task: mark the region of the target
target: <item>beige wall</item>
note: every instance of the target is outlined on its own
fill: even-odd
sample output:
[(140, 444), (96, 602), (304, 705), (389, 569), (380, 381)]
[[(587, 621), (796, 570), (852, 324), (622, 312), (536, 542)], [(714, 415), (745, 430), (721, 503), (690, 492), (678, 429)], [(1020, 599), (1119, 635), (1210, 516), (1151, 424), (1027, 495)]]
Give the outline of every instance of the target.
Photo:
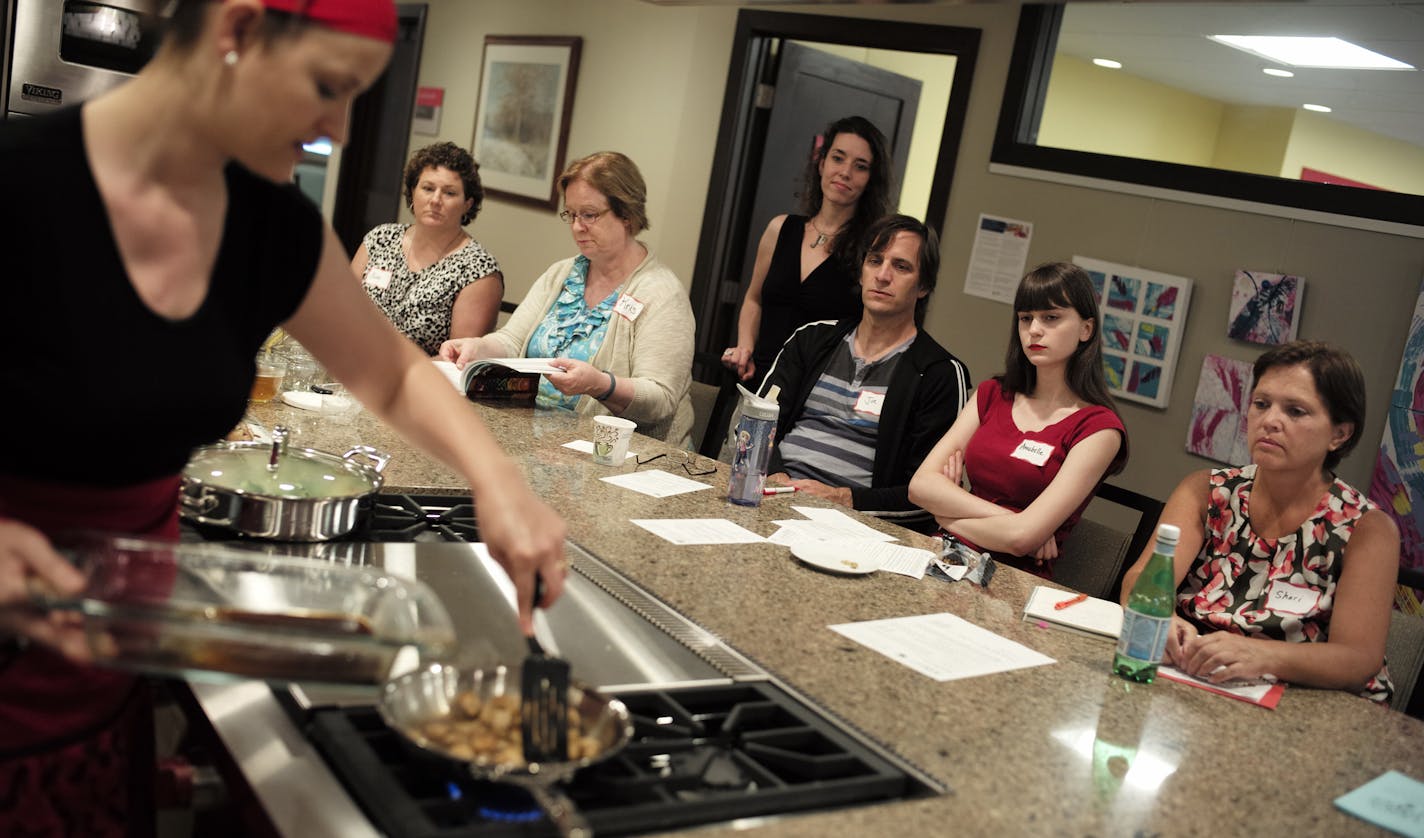
[[(583, 39), (580, 68), (569, 131), (568, 160), (608, 148), (625, 153), (638, 164), (648, 185), (648, 207), (652, 228), (641, 237), (689, 286), (707, 191), (712, 148), (715, 141), (736, 10), (729, 7), (672, 9), (629, 0), (570, 1), (562, 0), (430, 0), (419, 85), (445, 88), (440, 136), (411, 134), (412, 149), (441, 139), (471, 147), (484, 36), (489, 35), (580, 35)], [(489, 198), (470, 230), (500, 261), (506, 278), (506, 299), (518, 301), (549, 264), (574, 252), (568, 229), (551, 213)]]
[(805, 46), (900, 74), (920, 81), (922, 85), (915, 118), (915, 129), (908, 152), (898, 208), (899, 212), (922, 218), (927, 206), (957, 59), (952, 56), (904, 52), (808, 42), (798, 42)]
[[(1211, 464), (1184, 452), (1187, 421), (1203, 355), (1214, 353), (1249, 360), (1259, 348), (1225, 338), (1231, 282), (1237, 268), (1299, 274), (1306, 278), (1301, 335), (1339, 341), (1352, 351), (1367, 371), (1370, 413), (1362, 447), (1341, 466), (1345, 479), (1367, 486), (1388, 397), (1424, 268), (1424, 239), (1408, 238), (992, 174), (988, 163), (1018, 15), (1015, 5), (1002, 4), (766, 7), (762, 9), (934, 23), (982, 29), (982, 42), (947, 216), (939, 288), (930, 304), (928, 330), (968, 364), (977, 381), (1000, 370), (1011, 314), (1006, 305), (961, 293), (978, 213), (988, 212), (1035, 222), (1029, 264), (1081, 254), (1193, 278), (1197, 281), (1169, 409), (1164, 411), (1126, 403), (1121, 406), (1132, 441), (1132, 460), (1119, 483), (1162, 498), (1186, 472)], [(577, 155), (608, 146), (629, 152), (649, 179), (653, 231), (646, 238), (690, 284), (737, 11), (727, 6), (668, 8), (631, 0), (568, 3), (562, 0), (431, 0), (421, 84), (446, 87), (445, 137), (468, 146), (473, 126), (473, 100), (484, 34), (581, 34), (585, 52), (571, 128), (570, 153)], [(566, 231), (546, 212), (532, 211), (491, 199), (472, 229), (505, 265), (513, 300), (545, 266), (572, 251)]]
[(1294, 125), (1280, 174), (1284, 177), (1298, 178), (1303, 166), (1372, 185), (1415, 194), (1424, 194), (1424, 147), (1389, 138), (1348, 125), (1326, 115), (1303, 110), (1295, 111)]
[(1128, 156), (1191, 165), (1211, 165), (1224, 106), (1219, 102), (1149, 81), (1121, 71), (1098, 67), (1083, 59), (1060, 54), (1055, 57), (1039, 131), (1039, 145)]
[(1220, 131), (1211, 165), (1218, 168), (1275, 176), (1281, 175), (1282, 164), (1295, 122), (1293, 109), (1273, 107), (1227, 106), (1222, 115)]

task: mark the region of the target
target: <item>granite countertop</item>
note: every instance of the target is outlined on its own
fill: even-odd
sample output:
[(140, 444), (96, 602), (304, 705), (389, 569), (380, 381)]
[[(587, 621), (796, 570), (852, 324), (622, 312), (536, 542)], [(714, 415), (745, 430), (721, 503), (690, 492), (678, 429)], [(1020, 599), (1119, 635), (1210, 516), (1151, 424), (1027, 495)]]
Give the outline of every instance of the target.
[[(679, 547), (627, 522), (634, 518), (724, 517), (766, 536), (776, 519), (798, 517), (791, 505), (830, 505), (800, 494), (769, 497), (757, 510), (726, 503), (727, 467), (699, 479), (711, 489), (659, 500), (599, 480), (639, 466), (598, 467), (589, 456), (560, 447), (566, 441), (591, 438), (591, 422), (571, 415), (513, 407), (472, 406), (522, 466), (533, 488), (566, 517), (572, 539), (833, 713), (950, 787), (946, 796), (786, 818), (757, 830), (769, 836), (821, 836), (829, 834), (938, 834), (952, 827), (965, 834), (1122, 834), (1215, 835), (1262, 828), (1272, 834), (1387, 834), (1336, 810), (1331, 801), (1391, 769), (1424, 780), (1424, 723), (1347, 693), (1290, 686), (1274, 711), (1170, 682), (1131, 686), (1109, 673), (1112, 643), (1022, 622), (1021, 609), (1038, 578), (1002, 567), (988, 589), (884, 573), (855, 577), (829, 576), (794, 561), (785, 547), (769, 544)], [(947, 611), (1054, 658), (1056, 664), (939, 683), (826, 629), (830, 624)], [(253, 419), (292, 424), (299, 444), (334, 451), (362, 441), (389, 452), (388, 491), (467, 492), (455, 475), (419, 454), (365, 413), (339, 425), (282, 404), (253, 406)], [(867, 517), (865, 521), (916, 546), (931, 546), (927, 538)], [(644, 455), (671, 449), (657, 441), (635, 435), (632, 449)], [(728, 826), (701, 831), (712, 836), (741, 832)]]

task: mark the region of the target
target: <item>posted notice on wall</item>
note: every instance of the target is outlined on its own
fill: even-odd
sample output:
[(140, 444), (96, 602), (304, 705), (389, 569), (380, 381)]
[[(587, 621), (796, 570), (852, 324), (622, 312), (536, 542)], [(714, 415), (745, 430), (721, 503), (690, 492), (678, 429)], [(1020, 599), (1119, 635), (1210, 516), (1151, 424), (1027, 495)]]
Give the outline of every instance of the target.
[(418, 87), (412, 120), (412, 130), (416, 133), (431, 135), (439, 134), (444, 89), (437, 87)]
[(1025, 271), (1033, 225), (1029, 222), (999, 217), (980, 213), (965, 284), (965, 293), (1011, 304), (1018, 284)]

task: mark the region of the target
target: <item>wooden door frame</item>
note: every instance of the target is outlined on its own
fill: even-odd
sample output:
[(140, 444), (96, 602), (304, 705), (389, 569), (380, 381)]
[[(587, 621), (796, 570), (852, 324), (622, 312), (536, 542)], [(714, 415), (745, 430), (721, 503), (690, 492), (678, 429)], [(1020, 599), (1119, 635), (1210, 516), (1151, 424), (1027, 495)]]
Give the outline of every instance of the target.
[(739, 271), (749, 235), (746, 231), (770, 109), (756, 108), (757, 85), (774, 81), (775, 66), (770, 42), (783, 39), (850, 45), (890, 50), (954, 55), (957, 59), (924, 222), (942, 233), (981, 35), (978, 29), (905, 22), (748, 10), (739, 10), (690, 296), (697, 322), (696, 350), (693, 366), (694, 379), (715, 384), (721, 377), (720, 355), (728, 322), (733, 324), (747, 277), (736, 277), (738, 293), (730, 301), (724, 280)]

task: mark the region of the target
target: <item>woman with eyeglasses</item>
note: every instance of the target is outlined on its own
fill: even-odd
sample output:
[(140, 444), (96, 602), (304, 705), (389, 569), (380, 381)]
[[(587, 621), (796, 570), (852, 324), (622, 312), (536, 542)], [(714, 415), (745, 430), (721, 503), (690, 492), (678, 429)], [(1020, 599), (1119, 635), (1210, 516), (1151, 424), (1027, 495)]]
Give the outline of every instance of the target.
[(569, 224), (579, 255), (554, 263), (536, 282), (503, 328), (484, 337), (446, 341), (438, 355), (462, 368), (471, 361), (502, 357), (552, 358), (561, 372), (545, 375), (535, 403), (541, 407), (572, 410), (584, 415), (612, 414), (637, 422), (639, 432), (685, 448), (689, 445), (693, 419), (690, 391), (695, 321), (683, 284), (636, 236), (649, 227), (646, 212), (646, 187), (637, 166), (621, 152), (598, 152), (571, 163), (557, 181), (565, 203), (560, 218)]

